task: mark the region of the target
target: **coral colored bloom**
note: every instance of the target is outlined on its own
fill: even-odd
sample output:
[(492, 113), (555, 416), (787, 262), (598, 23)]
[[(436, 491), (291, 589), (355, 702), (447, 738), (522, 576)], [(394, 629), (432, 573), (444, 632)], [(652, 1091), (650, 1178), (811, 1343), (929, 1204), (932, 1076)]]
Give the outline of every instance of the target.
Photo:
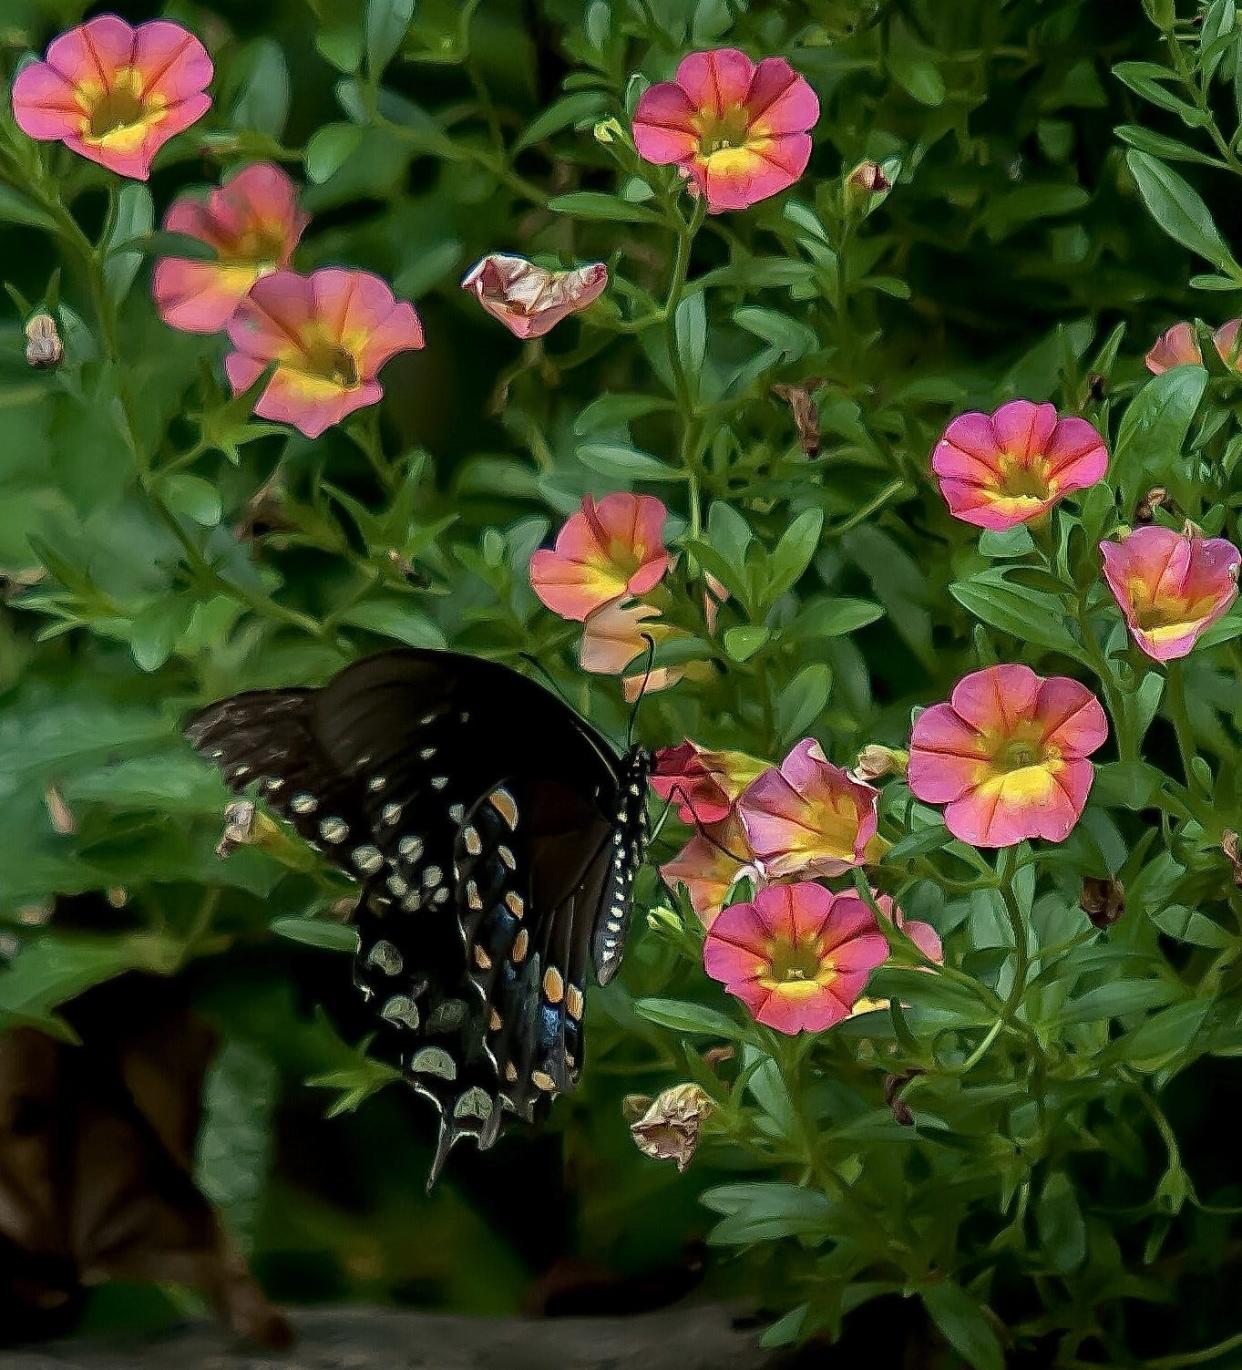
[(235, 394), (250, 388), (272, 362), (277, 365), (254, 410), (258, 416), (290, 423), (312, 439), (355, 410), (377, 402), (384, 393), (376, 378), (381, 366), (398, 352), (424, 347), (423, 329), (411, 303), (396, 300), (384, 280), (362, 271), (322, 269), (307, 277), (282, 269), (258, 280), (229, 323), (228, 333), (235, 350), (226, 359), (226, 371)]
[(258, 278), (286, 266), (310, 218), (298, 210), (295, 185), (282, 169), (268, 163), (250, 165), (203, 200), (186, 196), (174, 202), (163, 223), (164, 230), (198, 239), (216, 250), (216, 260), (161, 259), (154, 270), (153, 291), (162, 319), (171, 326), (188, 332), (213, 333), (223, 329)]
[(604, 263), (595, 263), (575, 270), (549, 271), (522, 257), (496, 253), (482, 258), (462, 280), (462, 288), (471, 291), (485, 310), (521, 339), (542, 337), (567, 316), (587, 308), (607, 287), (608, 271)]
[[(884, 917), (906, 936), (928, 960), (938, 964), (943, 963), (943, 947), (939, 935), (930, 924), (917, 920), (906, 920), (901, 911), (895, 907), (891, 896), (872, 891), (872, 897)], [(861, 997), (854, 1003), (853, 1015), (886, 1009), (890, 1001), (883, 998)]]
[(1201, 365), (1203, 360), (1202, 353), (1192, 324), (1184, 321), (1172, 326), (1161, 335), (1146, 355), (1145, 362), (1148, 370), (1157, 375), (1180, 365)]
[(1101, 434), (1085, 420), (1077, 417), (1058, 418), (1054, 405), (1017, 400), (1003, 406), (990, 416), (976, 412), (960, 415), (949, 424), (933, 452), (932, 465), (952, 515), (988, 530), (1005, 530), (1041, 516), (1065, 494), (1098, 483), (1106, 471), (1108, 456)]
[(1038, 836), (1057, 843), (1065, 839), (1080, 817), (1095, 775), (1088, 756), (1103, 744), (1109, 730), (1102, 706), (1087, 688), (1068, 677), (1041, 678), (1024, 665), (997, 665), (964, 677), (954, 688), (950, 702), (935, 705), (920, 713), (913, 731), (907, 781), (916, 797), (932, 804), (945, 804), (944, 818), (949, 831), (958, 839), (979, 847), (1004, 847)]
[(705, 198), (710, 212), (744, 209), (791, 186), (806, 169), (812, 146), (808, 131), (819, 119), (819, 101), (809, 84), (782, 58), (767, 58), (755, 65), (745, 54), (732, 48), (693, 53), (681, 61), (674, 81), (652, 85), (641, 96), (633, 120), (634, 142), (641, 157), (657, 165), (676, 164)]
[(735, 812), (721, 821), (702, 825), (677, 856), (659, 867), (661, 876), (669, 888), (684, 886), (693, 909), (706, 927), (711, 927), (737, 882), (746, 876), (758, 883), (761, 875), (748, 846), (745, 832)]
[(1151, 659), (1165, 661), (1187, 656), (1204, 631), (1225, 614), (1237, 598), (1239, 570), (1242, 556), (1234, 545), (1223, 539), (1186, 536), (1154, 524), (1133, 530), (1120, 542), (1105, 541), (1100, 544), (1106, 579), (1136, 643)]
[(75, 152), (124, 176), (146, 181), (155, 153), (170, 139), (202, 117), (213, 103), (204, 92), (213, 75), (213, 63), (199, 39), (178, 24), (156, 20), (133, 27), (115, 15), (102, 15), (61, 35), (48, 46), (44, 61), (29, 64), (16, 76), (12, 91), (13, 114), (22, 132), (39, 141), (60, 141)]
[(662, 541), (667, 510), (661, 501), (653, 497), (616, 492), (597, 502), (589, 495), (584, 497), (580, 512), (573, 514), (559, 531), (554, 550), (542, 549), (533, 554), (530, 566), (531, 582), (536, 594), (547, 607), (567, 620), (584, 621), (595, 611), (619, 599), (643, 594), (656, 587), (671, 561)]
[(709, 930), (704, 951), (705, 971), (749, 1007), (757, 1022), (793, 1036), (801, 1030), (822, 1031), (849, 1016), (872, 971), (886, 960), (890, 949), (871, 908), (853, 893), (834, 894), (817, 884), (807, 882), (761, 890), (752, 902), (734, 905), (720, 913)]
[(656, 754), (656, 767), (649, 779), (650, 786), (662, 799), (677, 801), (680, 821), (690, 824), (707, 824), (721, 821), (728, 815), (734, 803), (749, 784), (768, 768), (768, 763), (740, 752), (708, 750), (690, 739), (677, 746), (660, 749)]
[(769, 878), (808, 875), (832, 877), (862, 863), (877, 829), (878, 790), (852, 779), (845, 770), (828, 762), (818, 743), (808, 738), (799, 743), (778, 767), (763, 772), (738, 799), (738, 809), (751, 847)]
[(1242, 325), (1242, 319), (1234, 319), (1219, 327), (1213, 334), (1213, 340), (1218, 354), (1227, 367), (1236, 371), (1242, 371), (1242, 359), (1239, 355), (1239, 329)]

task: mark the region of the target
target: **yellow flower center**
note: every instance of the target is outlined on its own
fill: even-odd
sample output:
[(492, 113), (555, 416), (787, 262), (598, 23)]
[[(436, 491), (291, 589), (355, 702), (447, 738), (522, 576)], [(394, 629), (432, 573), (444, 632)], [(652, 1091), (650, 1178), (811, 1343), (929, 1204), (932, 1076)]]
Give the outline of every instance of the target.
[(721, 152), (745, 148), (749, 140), (750, 124), (748, 113), (742, 105), (734, 105), (720, 115), (706, 114), (699, 116), (696, 121), (699, 130), (701, 155), (708, 156)]
[(836, 976), (834, 967), (823, 959), (818, 938), (811, 935), (795, 943), (786, 937), (774, 939), (769, 948), (767, 973), (758, 981), (763, 987), (793, 998), (811, 997)]
[(254, 269), (261, 276), (276, 270), (284, 257), (285, 245), (283, 234), (279, 229), (265, 227), (247, 229), (226, 250), (218, 255), (222, 265), (245, 265)]
[(1150, 586), (1145, 581), (1134, 579), (1128, 586), (1138, 628), (1150, 632), (1168, 628), (1184, 628), (1209, 616), (1215, 606), (1215, 598), (1211, 595), (1201, 597), (1197, 600), (1182, 596), (1164, 595), (1157, 599), (1152, 598)]
[(350, 351), (335, 341), (325, 339), (310, 343), (305, 349), (305, 371), (332, 384), (348, 389), (357, 387), (360, 381), (356, 359)]
[(1053, 494), (1047, 470), (1047, 458), (1036, 455), (1028, 465), (1004, 456), (1000, 463), (1000, 490), (1003, 495), (1013, 499), (1044, 502)]
[(114, 133), (140, 125), (149, 119), (153, 111), (144, 99), (140, 74), (131, 67), (116, 73), (115, 83), (100, 92), (88, 112), (88, 133), (91, 138), (101, 140)]

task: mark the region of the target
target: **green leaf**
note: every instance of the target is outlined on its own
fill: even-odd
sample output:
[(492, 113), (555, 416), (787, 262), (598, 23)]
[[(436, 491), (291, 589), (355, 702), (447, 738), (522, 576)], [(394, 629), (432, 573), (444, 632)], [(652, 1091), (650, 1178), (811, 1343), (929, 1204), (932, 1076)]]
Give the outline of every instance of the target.
[(1086, 1257), (1087, 1245), (1086, 1227), (1073, 1184), (1064, 1171), (1056, 1171), (1047, 1180), (1035, 1204), (1035, 1220), (1041, 1246), (1053, 1269), (1062, 1275), (1068, 1275), (1081, 1266)]
[(812, 663), (804, 667), (781, 691), (776, 700), (776, 726), (782, 740), (789, 741), (809, 730), (812, 724), (822, 713), (827, 703), (832, 677), (829, 667), (820, 663)]
[(837, 598), (814, 601), (795, 621), (799, 636), (811, 639), (846, 635), (872, 623), (884, 615), (884, 607), (871, 601), (853, 598)]
[(374, 81), (401, 48), (413, 17), (416, 0), (367, 0), (365, 27), (365, 41), (368, 71)]
[(1164, 231), (1184, 246), (1211, 262), (1222, 272), (1242, 281), (1242, 272), (1220, 234), (1205, 203), (1193, 188), (1179, 175), (1149, 153), (1132, 148), (1125, 157), (1149, 211)]
[(274, 139), (279, 139), (284, 130), (288, 115), (290, 96), (290, 80), (288, 67), (281, 46), (271, 38), (261, 37), (253, 40), (245, 46), (235, 64), (234, 79), (238, 81), (240, 88), (232, 108), (231, 121), (234, 128), (253, 130)]
[(1217, 167), (1224, 167), (1222, 162), (1182, 142), (1139, 125), (1126, 125), (1118, 126), (1115, 131), (1119, 138), (1131, 146), (1156, 157), (1168, 160), (1192, 162)]
[(317, 184), (328, 181), (347, 160), (358, 151), (364, 136), (364, 129), (351, 123), (333, 123), (321, 127), (311, 138), (306, 148), (305, 162), (308, 179)]
[(341, 615), (341, 622), (402, 642), (410, 646), (444, 650), (447, 645), (443, 632), (435, 622), (403, 596), (370, 598), (352, 606)]
[(358, 950), (358, 936), (354, 928), (343, 924), (307, 917), (289, 916), (276, 919), (270, 924), (271, 931), (277, 935), (296, 942), (321, 949), (352, 954)]
[(700, 291), (683, 299), (677, 308), (674, 318), (677, 352), (691, 395), (699, 394), (701, 374), (706, 354), (707, 330), (705, 293)]
[(826, 1236), (831, 1207), (826, 1197), (816, 1190), (779, 1182), (745, 1182), (718, 1186), (703, 1192), (700, 1202), (713, 1211), (724, 1215), (724, 1220), (709, 1233), (708, 1242), (715, 1245), (747, 1244), (757, 1241), (769, 1241), (790, 1236)]
[(617, 443), (584, 443), (577, 448), (576, 455), (583, 465), (602, 474), (628, 481), (668, 482), (686, 479), (683, 471), (635, 448)]
[(934, 52), (920, 41), (905, 20), (899, 15), (890, 23), (889, 34), (888, 69), (893, 79), (919, 103), (933, 107), (943, 104), (946, 93), (946, 83), (932, 59)]
[(974, 1370), (1004, 1370), (1004, 1356), (1000, 1343), (992, 1326), (979, 1303), (954, 1282), (947, 1280), (939, 1283), (923, 1286), (920, 1293), (929, 1316), (950, 1344)]
[(767, 590), (768, 601), (772, 602), (794, 586), (807, 569), (818, 547), (823, 525), (823, 510), (813, 507), (799, 514), (782, 535), (771, 557)]
[(769, 630), (761, 625), (743, 625), (729, 628), (725, 631), (723, 639), (726, 652), (737, 662), (746, 662), (769, 641)]
[(123, 186), (118, 195), (115, 219), (106, 246), (107, 255), (104, 264), (104, 274), (109, 296), (116, 305), (124, 300), (141, 265), (143, 255), (141, 251), (126, 250), (120, 247), (134, 239), (151, 234), (154, 223), (154, 207), (151, 195), (146, 186), (131, 182)]
[(518, 152), (543, 141), (553, 134), (570, 125), (574, 125), (590, 117), (603, 114), (608, 108), (608, 97), (599, 90), (574, 91), (555, 101), (532, 121), (516, 141), (513, 151)]
[(1097, 1021), (1141, 1012), (1167, 1004), (1184, 993), (1178, 986), (1162, 980), (1123, 980), (1102, 985), (1064, 1004), (1053, 1020), (1056, 1026)]
[(1128, 405), (1119, 427), (1112, 457), (1110, 476), (1121, 492), (1123, 508), (1132, 508), (1142, 491), (1166, 476), (1171, 480), (1182, 462), (1182, 449), (1207, 385), (1208, 375), (1203, 366), (1178, 366), (1148, 381)]
[(1229, 931), (1198, 910), (1183, 905), (1175, 904), (1152, 911), (1150, 915), (1152, 923), (1169, 937), (1188, 944), (1213, 949), (1223, 949), (1233, 944), (1235, 938)]
[(273, 1114), (279, 1094), (277, 1072), (271, 1060), (249, 1044), (234, 1040), (227, 1041), (207, 1072), (203, 1090), (203, 1115), (197, 1141), (194, 1173), (199, 1189), (227, 1219), (229, 1234), (237, 1239), (244, 1253), (251, 1251), (273, 1152)]
[(658, 998), (643, 998), (635, 1002), (635, 1010), (644, 1019), (675, 1032), (737, 1039), (744, 1035), (743, 1030), (736, 1022), (718, 1011), (690, 1002)]
[(648, 224), (662, 223), (661, 216), (652, 210), (601, 192), (582, 191), (556, 196), (549, 200), (547, 208), (552, 211), (588, 220)]
[(1211, 1000), (1204, 998), (1171, 1005), (1154, 1014), (1138, 1027), (1115, 1041), (1111, 1046), (1118, 1058), (1139, 1071), (1152, 1072), (1162, 1069), (1191, 1049), (1212, 1007)]
[(109, 248), (110, 253), (135, 253), (155, 257), (172, 257), (185, 260), (215, 261), (218, 255), (214, 247), (202, 240), (186, 234), (163, 231), (153, 231), (119, 243)]
[(55, 229), (55, 220), (24, 194), (8, 186), (0, 185), (0, 221), (38, 229), (44, 233)]
[(1058, 599), (1051, 595), (1008, 580), (1002, 568), (982, 572), (968, 580), (949, 585), (949, 592), (966, 610), (982, 621), (1015, 637), (1075, 657), (1081, 655), (1078, 643), (1070, 631), (1064, 609)]
[(170, 657), (177, 641), (186, 626), (191, 605), (177, 597), (167, 597), (155, 601), (140, 612), (132, 621), (130, 632), (130, 644), (134, 660), (143, 671), (152, 672), (159, 669)]
[(214, 486), (203, 478), (183, 473), (175, 473), (160, 483), (160, 489), (167, 504), (174, 512), (181, 514), (204, 526), (213, 527), (220, 522), (222, 511), (220, 495)]

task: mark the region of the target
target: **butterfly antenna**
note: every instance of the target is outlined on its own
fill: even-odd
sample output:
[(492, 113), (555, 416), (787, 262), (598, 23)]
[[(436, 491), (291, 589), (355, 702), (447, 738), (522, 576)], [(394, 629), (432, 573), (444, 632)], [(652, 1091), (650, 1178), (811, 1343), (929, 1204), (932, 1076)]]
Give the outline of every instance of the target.
[(681, 785), (673, 785), (665, 810), (657, 826), (662, 825), (674, 801), (675, 797), (689, 809), (692, 815), (695, 828), (700, 836), (712, 846), (741, 865), (752, 865), (755, 857), (740, 855), (734, 852), (707, 831), (704, 821), (699, 818), (691, 798)]
[(638, 712), (649, 683), (653, 668), (655, 645), (655, 640), (650, 634), (644, 633), (642, 637), (647, 643), (647, 658), (641, 685), (632, 709), (627, 729), (627, 750), (632, 747)]
[(574, 708), (565, 696), (554, 678), (540, 660), (530, 653), (523, 652), (519, 654), (519, 658), (527, 663), (538, 672), (561, 701), (569, 708)]

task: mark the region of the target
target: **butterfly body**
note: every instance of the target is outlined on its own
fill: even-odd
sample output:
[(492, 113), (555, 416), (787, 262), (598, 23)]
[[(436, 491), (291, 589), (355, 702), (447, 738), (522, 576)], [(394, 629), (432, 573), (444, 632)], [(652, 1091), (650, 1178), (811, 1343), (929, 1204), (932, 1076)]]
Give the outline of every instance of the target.
[(601, 984), (614, 975), (623, 954), (632, 882), (645, 854), (648, 753), (635, 747), (622, 756), (553, 694), (504, 666), (450, 653), (405, 649), (364, 659), (346, 668), (322, 688), (250, 692), (213, 705), (192, 719), (186, 733), (237, 791), (257, 783), (259, 793), (312, 844), (361, 883), (354, 981), (373, 1013), (376, 1052), (394, 1061), (441, 1113), (440, 1142), (431, 1178), (461, 1135), (487, 1148), (496, 1140), (506, 1111), (531, 1120), (557, 1093), (574, 1088), (582, 1068), (584, 995), (591, 969)]

